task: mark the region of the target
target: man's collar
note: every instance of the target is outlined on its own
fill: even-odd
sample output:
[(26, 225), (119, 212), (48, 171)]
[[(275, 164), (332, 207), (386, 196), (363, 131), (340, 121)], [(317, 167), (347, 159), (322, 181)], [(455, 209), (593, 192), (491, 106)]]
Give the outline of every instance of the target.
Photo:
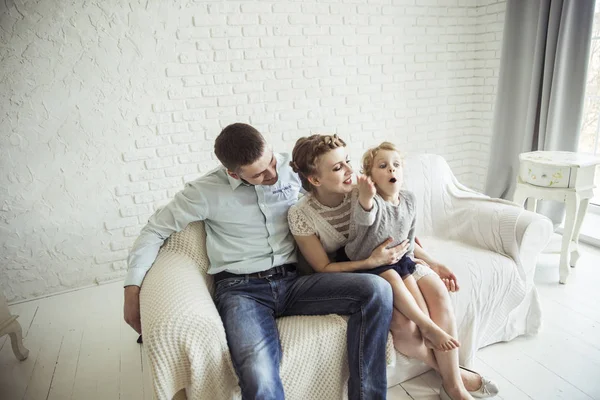
[[(233, 191), (241, 185), (248, 186), (254, 186), (250, 184), (245, 182), (240, 179), (236, 179), (232, 177), (228, 174), (226, 168), (225, 171), (228, 180)], [(276, 169), (278, 176), (282, 165), (283, 159), (282, 155), (278, 153), (273, 153), (277, 161), (276, 165)]]
[[(225, 171), (228, 180), (232, 189), (233, 190), (234, 190), (241, 185), (245, 183), (240, 179), (236, 179), (232, 177), (228, 174), (226, 168)], [(247, 185), (249, 184), (244, 184)]]
[(279, 174), (280, 169), (281, 171), (282, 164), (284, 160), (283, 156), (279, 153), (274, 152), (274, 157), (277, 159), (276, 168), (277, 173)]

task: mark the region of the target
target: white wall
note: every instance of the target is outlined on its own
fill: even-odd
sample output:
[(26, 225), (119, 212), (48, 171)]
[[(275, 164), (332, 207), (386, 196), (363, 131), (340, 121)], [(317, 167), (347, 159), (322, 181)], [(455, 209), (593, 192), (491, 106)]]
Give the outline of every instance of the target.
[(388, 138), (410, 151), (439, 153), (446, 157), (461, 181), (480, 190), (484, 185), (504, 10), (504, 1), (464, 0), (240, 1), (115, 1), (68, 2), (63, 0), (10, 1), (0, 7), (1, 112), (0, 117), (0, 287), (11, 302), (123, 276), (128, 248), (151, 213), (181, 188), (184, 181), (194, 178), (216, 164), (212, 151), (213, 138), (229, 123), (242, 120), (256, 126), (278, 150), (289, 151), (298, 137), (314, 132), (337, 132), (348, 141), (357, 162), (365, 147)]

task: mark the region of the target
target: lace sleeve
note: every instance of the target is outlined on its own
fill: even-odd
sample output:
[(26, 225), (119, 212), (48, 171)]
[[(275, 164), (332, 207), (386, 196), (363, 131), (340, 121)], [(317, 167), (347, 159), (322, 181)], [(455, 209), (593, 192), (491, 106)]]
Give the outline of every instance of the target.
[(315, 234), (315, 230), (313, 225), (299, 207), (293, 206), (289, 209), (288, 216), (288, 221), (290, 230), (293, 235), (298, 236), (309, 236)]

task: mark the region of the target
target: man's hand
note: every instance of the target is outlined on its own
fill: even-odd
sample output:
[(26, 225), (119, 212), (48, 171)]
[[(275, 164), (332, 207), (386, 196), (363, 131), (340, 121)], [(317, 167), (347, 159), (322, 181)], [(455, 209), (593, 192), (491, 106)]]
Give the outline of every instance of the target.
[(127, 324), (131, 326), (138, 334), (141, 334), (140, 302), (139, 297), (140, 287), (136, 286), (127, 286), (124, 290), (124, 318)]
[(357, 175), (357, 184), (359, 192), (358, 199), (360, 204), (365, 211), (370, 211), (373, 207), (373, 198), (376, 193), (376, 187), (371, 178), (363, 175)]

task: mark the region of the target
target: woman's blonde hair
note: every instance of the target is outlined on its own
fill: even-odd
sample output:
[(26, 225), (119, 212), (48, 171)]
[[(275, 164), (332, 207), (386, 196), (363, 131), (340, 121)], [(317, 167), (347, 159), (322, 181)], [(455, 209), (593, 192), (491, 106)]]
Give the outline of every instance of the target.
[(404, 158), (402, 154), (398, 148), (394, 144), (390, 142), (382, 142), (381, 144), (366, 151), (362, 158), (362, 168), (361, 173), (367, 176), (370, 176), (373, 165), (375, 158), (379, 151), (384, 150), (394, 151), (398, 153), (404, 164)]
[(308, 177), (317, 173), (317, 166), (318, 158), (332, 150), (337, 148), (346, 146), (345, 142), (335, 134), (329, 135), (314, 134), (308, 137), (303, 137), (297, 140), (292, 153), (292, 160), (290, 164), (294, 172), (298, 173), (302, 183), (303, 188), (307, 191), (311, 191), (314, 186), (308, 181)]

